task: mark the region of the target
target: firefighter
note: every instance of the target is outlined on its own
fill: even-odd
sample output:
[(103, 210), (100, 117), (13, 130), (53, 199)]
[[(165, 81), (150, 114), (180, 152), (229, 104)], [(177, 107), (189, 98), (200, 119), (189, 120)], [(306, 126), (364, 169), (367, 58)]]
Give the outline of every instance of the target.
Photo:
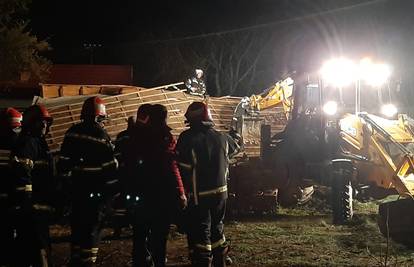
[(175, 158), (175, 142), (166, 123), (167, 111), (163, 105), (156, 104), (150, 107), (149, 117), (145, 119), (149, 125), (140, 129), (133, 138), (133, 145), (130, 149), (140, 152), (135, 154), (134, 161), (141, 165), (135, 178), (137, 183), (135, 188), (139, 201), (136, 206), (136, 212), (134, 224), (133, 255), (133, 262), (134, 266), (149, 266), (147, 259), (147, 249), (150, 253), (155, 266), (165, 266), (166, 258), (166, 243), (172, 216), (171, 212), (179, 206), (184, 209), (187, 201)]
[(60, 172), (65, 174), (69, 179), (71, 186), (69, 195), (72, 207), (72, 212), (70, 217), (71, 231), (71, 260), (70, 264), (73, 266), (93, 266), (97, 260), (98, 248), (102, 226), (108, 200), (115, 194), (114, 190), (117, 186), (116, 179), (117, 162), (114, 156), (114, 150), (109, 136), (104, 128), (105, 122), (107, 118), (106, 108), (102, 99), (98, 97), (91, 97), (84, 101), (81, 112), (81, 122), (72, 126), (66, 133), (63, 141), (59, 163)]
[(21, 129), (22, 114), (14, 108), (7, 108), (1, 112), (0, 117), (0, 171), (2, 178), (0, 181), (0, 209), (3, 215), (0, 221), (0, 240), (5, 244), (4, 249), (0, 255), (0, 266), (6, 265), (10, 264), (10, 258), (12, 251), (11, 251), (13, 240), (13, 230), (10, 210), (11, 208), (11, 200), (9, 195), (12, 190), (12, 175), (9, 163), (10, 153), (16, 142)]
[(20, 266), (48, 266), (50, 262), (49, 254), (50, 250), (49, 227), (49, 223), (53, 210), (52, 205), (56, 196), (55, 192), (52, 160), (45, 137), (48, 132), (53, 120), (45, 107), (40, 105), (33, 105), (26, 109), (23, 115), (22, 130), (11, 153), (10, 157), (13, 174), (13, 211), (15, 247), (15, 252), (13, 261), (13, 265)]
[(203, 78), (204, 74), (203, 70), (199, 69), (196, 69), (194, 73), (194, 76), (190, 78), (189, 77), (185, 83), (188, 93), (189, 93), (193, 95), (203, 96), (204, 97), (206, 93), (206, 86)]
[(190, 126), (189, 129), (180, 134), (177, 144), (177, 152), (184, 184), (186, 190), (189, 194), (189, 202), (187, 210), (187, 230), (190, 253), (190, 258), (192, 262), (193, 266), (211, 266), (212, 262), (215, 267), (226, 266), (226, 259), (229, 247), (224, 235), (224, 227), (223, 222), (225, 213), (227, 194), (227, 185), (229, 158), (238, 151), (238, 146), (235, 142), (229, 135), (220, 133), (213, 128), (214, 124), (212, 120), (210, 112), (206, 104), (199, 102), (194, 102), (188, 108), (185, 114), (186, 119)]

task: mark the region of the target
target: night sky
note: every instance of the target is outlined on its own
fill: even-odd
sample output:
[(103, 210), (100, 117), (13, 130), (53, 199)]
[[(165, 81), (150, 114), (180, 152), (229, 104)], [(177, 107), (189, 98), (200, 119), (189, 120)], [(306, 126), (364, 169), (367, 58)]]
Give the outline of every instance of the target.
[[(392, 64), (396, 75), (407, 78), (407, 83), (413, 83), (410, 78), (414, 72), (413, 64), (414, 60), (413, 50), (414, 44), (413, 16), (414, 0), (366, 0), (362, 1), (348, 0), (335, 1), (331, 0), (223, 0), (127, 1), (59, 1), (45, 0), (32, 2), (30, 14), (32, 32), (43, 38), (47, 38), (53, 49), (47, 56), (55, 63), (91, 64), (90, 51), (83, 48), (83, 44), (88, 43), (101, 44), (100, 48), (95, 49), (93, 60), (95, 64), (129, 64), (134, 65), (135, 83), (142, 85), (151, 85), (179, 81), (183, 79), (180, 75), (194, 66), (176, 66), (183, 71), (169, 75), (155, 75), (168, 50), (172, 47), (197, 50), (215, 38), (253, 34), (273, 37), (262, 44), (266, 47), (261, 57), (258, 67), (263, 75), (259, 87), (274, 83), (283, 73), (294, 71), (307, 71), (321, 65), (323, 60), (336, 55), (344, 55), (357, 59), (364, 56), (369, 56)], [(166, 56), (165, 61), (171, 60)]]

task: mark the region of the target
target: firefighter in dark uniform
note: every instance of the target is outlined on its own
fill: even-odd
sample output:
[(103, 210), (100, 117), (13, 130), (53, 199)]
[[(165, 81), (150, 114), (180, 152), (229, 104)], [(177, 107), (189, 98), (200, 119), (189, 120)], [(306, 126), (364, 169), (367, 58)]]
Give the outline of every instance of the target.
[(0, 183), (0, 209), (2, 213), (2, 218), (0, 221), (0, 238), (4, 245), (1, 253), (0, 254), (0, 266), (6, 265), (10, 264), (12, 250), (11, 252), (13, 241), (13, 229), (10, 210), (11, 208), (11, 200), (8, 194), (13, 191), (12, 189), (12, 174), (9, 163), (11, 150), (15, 145), (21, 129), (22, 114), (14, 108), (7, 108), (0, 113), (0, 172), (1, 176)]
[(183, 186), (177, 164), (175, 160), (175, 141), (170, 133), (171, 129), (166, 125), (167, 111), (163, 105), (155, 104), (150, 109), (148, 126), (141, 127), (133, 137), (131, 149), (140, 152), (135, 154), (134, 161), (141, 165), (136, 177), (136, 192), (139, 198), (139, 201), (136, 206), (136, 212), (134, 225), (133, 256), (133, 262), (134, 266), (148, 266), (147, 255), (147, 249), (150, 253), (155, 267), (161, 266), (165, 266), (166, 256), (166, 248), (167, 238), (171, 221), (171, 212), (179, 207), (184, 208), (187, 200), (185, 196)]
[(48, 266), (50, 262), (49, 254), (50, 250), (49, 223), (53, 210), (52, 205), (56, 196), (52, 159), (49, 150), (45, 137), (53, 120), (46, 108), (40, 105), (33, 105), (24, 111), (22, 125), (22, 130), (10, 156), (12, 170), (14, 175), (13, 184), (14, 190), (12, 198), (13, 202), (15, 251), (13, 265), (20, 266)]
[(206, 105), (201, 102), (194, 102), (188, 108), (185, 114), (187, 121), (191, 125), (189, 129), (180, 134), (177, 144), (177, 152), (184, 184), (186, 190), (189, 194), (189, 202), (187, 210), (187, 232), (190, 252), (190, 256), (193, 266), (211, 266), (212, 262), (215, 267), (226, 266), (226, 258), (228, 251), (228, 244), (225, 238), (223, 221), (225, 213), (227, 194), (228, 162), (230, 157), (238, 151), (238, 145), (229, 135), (220, 133), (213, 128), (214, 125), (209, 111)]
[(117, 187), (116, 178), (117, 162), (114, 156), (114, 150), (110, 138), (104, 128), (104, 125), (107, 115), (104, 103), (102, 99), (98, 97), (89, 97), (84, 103), (81, 112), (81, 122), (71, 127), (66, 133), (61, 149), (61, 153), (59, 161), (59, 167), (61, 172), (68, 176), (71, 184), (70, 193), (69, 193), (72, 206), (72, 212), (70, 217), (71, 229), (71, 266), (93, 266), (97, 260), (98, 248), (104, 215), (105, 215), (107, 200), (114, 195), (113, 189)]

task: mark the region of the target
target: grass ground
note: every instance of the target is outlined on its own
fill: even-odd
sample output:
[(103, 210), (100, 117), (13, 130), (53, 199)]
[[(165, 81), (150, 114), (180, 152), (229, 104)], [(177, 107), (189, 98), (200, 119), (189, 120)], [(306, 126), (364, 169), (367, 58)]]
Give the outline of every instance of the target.
[[(326, 200), (316, 197), (312, 202), (304, 206), (293, 209), (279, 209), (277, 216), (257, 217), (247, 217), (226, 223), (226, 235), (231, 241), (232, 248), (231, 255), (234, 260), (234, 266), (254, 267), (259, 266), (414, 266), (414, 251), (390, 241), (387, 250), (387, 241), (380, 233), (376, 224), (377, 202), (356, 203), (354, 220), (350, 225), (342, 226), (331, 226), (330, 208), (323, 202)], [(125, 229), (123, 238), (115, 240), (107, 238), (102, 242), (99, 255), (98, 266), (128, 266), (130, 262), (130, 254), (132, 246), (129, 229)], [(185, 236), (173, 232), (168, 244), (168, 257), (170, 266), (184, 266), (188, 265)], [(53, 259), (57, 266), (63, 266), (68, 262), (69, 252), (69, 243), (65, 240), (69, 232), (67, 227), (56, 226), (51, 230), (56, 242), (53, 246)], [(105, 235), (109, 238), (111, 231), (106, 228)]]

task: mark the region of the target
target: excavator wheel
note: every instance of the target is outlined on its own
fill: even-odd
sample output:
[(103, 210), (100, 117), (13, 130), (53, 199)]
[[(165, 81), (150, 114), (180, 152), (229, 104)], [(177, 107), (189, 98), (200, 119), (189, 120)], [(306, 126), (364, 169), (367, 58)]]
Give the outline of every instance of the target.
[(353, 214), (353, 207), (352, 203), (353, 199), (353, 192), (351, 180), (352, 175), (352, 171), (347, 168), (343, 166), (336, 166), (333, 171), (332, 192), (332, 198), (333, 220), (333, 224), (345, 224), (349, 222), (352, 218)]
[(414, 200), (410, 198), (411, 199), (401, 199), (394, 201), (386, 202), (379, 205), (379, 214), (378, 223), (380, 231), (386, 238), (390, 238), (399, 243), (401, 243), (411, 248), (414, 248)]

